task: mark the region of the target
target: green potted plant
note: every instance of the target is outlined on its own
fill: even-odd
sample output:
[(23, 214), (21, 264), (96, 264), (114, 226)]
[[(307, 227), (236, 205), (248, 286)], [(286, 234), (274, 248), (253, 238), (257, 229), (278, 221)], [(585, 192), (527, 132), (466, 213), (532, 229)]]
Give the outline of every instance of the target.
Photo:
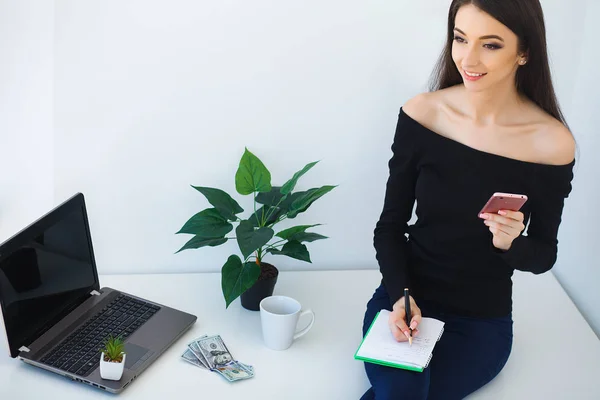
[(101, 350), (100, 371), (102, 379), (119, 381), (121, 379), (124, 369), (126, 355), (124, 352), (124, 343), (120, 337), (109, 336), (104, 342), (104, 346)]
[[(242, 307), (251, 310), (258, 310), (260, 301), (265, 297), (272, 295), (278, 274), (278, 269), (273, 265), (262, 261), (267, 254), (282, 255), (311, 263), (310, 255), (304, 242), (310, 242), (328, 237), (307, 230), (320, 224), (295, 226), (275, 233), (275, 225), (286, 219), (292, 219), (304, 212), (317, 200), (335, 187), (330, 185), (294, 192), (298, 179), (318, 163), (312, 161), (281, 186), (271, 186), (271, 173), (259, 159), (246, 148), (241, 158), (235, 177), (236, 191), (241, 195), (253, 195), (253, 212), (243, 220), (237, 215), (245, 211), (229, 194), (220, 189), (196, 186), (191, 186), (204, 195), (212, 207), (199, 212), (190, 218), (176, 234), (188, 234), (195, 235), (175, 253), (188, 249), (196, 249), (207, 246), (215, 247), (223, 244), (230, 240), (236, 240), (243, 258), (235, 254), (230, 256), (221, 269), (222, 290), (227, 308), (237, 297), (241, 297)], [(234, 222), (238, 224), (235, 230), (235, 237), (226, 237), (232, 231)]]

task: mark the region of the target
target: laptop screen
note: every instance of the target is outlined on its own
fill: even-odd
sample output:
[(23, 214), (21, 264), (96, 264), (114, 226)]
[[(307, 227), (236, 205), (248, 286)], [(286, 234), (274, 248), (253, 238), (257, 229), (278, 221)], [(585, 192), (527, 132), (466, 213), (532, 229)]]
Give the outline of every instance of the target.
[(27, 346), (87, 298), (92, 290), (98, 290), (98, 282), (83, 195), (78, 194), (8, 240), (0, 246), (0, 299), (11, 355), (17, 357), (20, 346)]

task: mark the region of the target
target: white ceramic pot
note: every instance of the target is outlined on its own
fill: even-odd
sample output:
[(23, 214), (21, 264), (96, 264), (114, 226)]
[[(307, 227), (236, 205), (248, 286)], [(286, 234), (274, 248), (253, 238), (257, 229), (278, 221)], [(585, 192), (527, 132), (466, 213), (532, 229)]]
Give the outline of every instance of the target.
[(123, 354), (123, 358), (120, 363), (112, 362), (108, 362), (104, 360), (104, 352), (102, 352), (100, 362), (100, 371), (102, 379), (111, 380), (117, 381), (120, 380), (123, 374), (126, 357), (126, 354)]

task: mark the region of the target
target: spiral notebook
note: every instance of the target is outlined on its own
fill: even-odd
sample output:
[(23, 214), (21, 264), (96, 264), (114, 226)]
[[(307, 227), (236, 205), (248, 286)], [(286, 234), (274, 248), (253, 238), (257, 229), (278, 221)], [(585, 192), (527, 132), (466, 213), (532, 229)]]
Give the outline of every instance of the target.
[(427, 367), (432, 357), (434, 347), (441, 337), (444, 329), (444, 322), (433, 318), (423, 317), (419, 327), (419, 335), (413, 338), (411, 347), (408, 342), (397, 342), (393, 336), (388, 325), (390, 311), (383, 309), (376, 316), (355, 354), (354, 359), (377, 364), (421, 372)]

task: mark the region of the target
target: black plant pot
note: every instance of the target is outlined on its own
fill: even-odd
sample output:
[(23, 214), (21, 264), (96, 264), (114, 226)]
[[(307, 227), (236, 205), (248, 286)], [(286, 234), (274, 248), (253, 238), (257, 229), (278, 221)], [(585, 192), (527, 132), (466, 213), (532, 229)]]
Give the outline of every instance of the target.
[(261, 263), (261, 273), (256, 283), (248, 290), (241, 294), (241, 303), (244, 308), (253, 311), (259, 311), (259, 304), (264, 298), (272, 295), (277, 281), (278, 273), (277, 268), (270, 264), (265, 263)]

